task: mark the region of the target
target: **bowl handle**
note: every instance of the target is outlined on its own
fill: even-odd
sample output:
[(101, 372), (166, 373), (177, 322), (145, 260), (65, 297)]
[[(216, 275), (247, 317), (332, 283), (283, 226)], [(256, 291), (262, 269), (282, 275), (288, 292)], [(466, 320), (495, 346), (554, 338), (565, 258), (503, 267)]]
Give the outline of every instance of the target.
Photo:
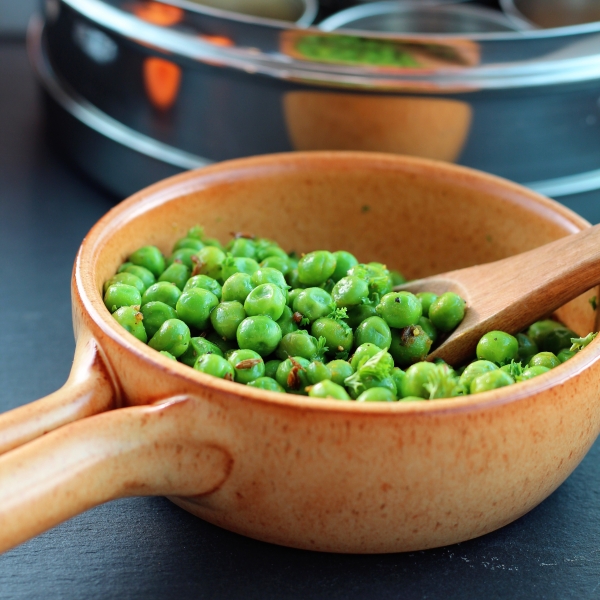
[(218, 410), (199, 398), (177, 397), (156, 404), (115, 410), (70, 424), (31, 442), (0, 457), (0, 552), (5, 551), (84, 511), (107, 501), (123, 497), (146, 495), (197, 496), (214, 492), (224, 483), (232, 469), (233, 462), (230, 452), (223, 448), (222, 429), (213, 425), (212, 420), (217, 419)]
[(97, 342), (88, 334), (82, 334), (78, 339), (72, 368), (67, 382), (57, 391), (43, 398), (0, 415), (0, 455), (46, 433), (73, 421), (109, 410), (116, 406), (117, 393), (110, 372), (102, 359)]

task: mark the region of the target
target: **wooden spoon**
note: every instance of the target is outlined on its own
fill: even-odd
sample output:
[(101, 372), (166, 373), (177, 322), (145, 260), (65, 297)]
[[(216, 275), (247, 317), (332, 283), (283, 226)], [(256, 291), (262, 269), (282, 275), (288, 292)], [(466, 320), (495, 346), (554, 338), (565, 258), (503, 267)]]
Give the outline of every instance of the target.
[(440, 358), (454, 366), (462, 364), (474, 354), (477, 343), (484, 333), (494, 330), (499, 330), (514, 334), (522, 330), (535, 321), (550, 314), (562, 305), (600, 283), (600, 224), (526, 252), (498, 261), (457, 270), (409, 282), (395, 288), (396, 291), (409, 291), (414, 293), (429, 291), (439, 294), (449, 291), (455, 292), (467, 301), (467, 310), (464, 320), (448, 338), (428, 355), (429, 360)]

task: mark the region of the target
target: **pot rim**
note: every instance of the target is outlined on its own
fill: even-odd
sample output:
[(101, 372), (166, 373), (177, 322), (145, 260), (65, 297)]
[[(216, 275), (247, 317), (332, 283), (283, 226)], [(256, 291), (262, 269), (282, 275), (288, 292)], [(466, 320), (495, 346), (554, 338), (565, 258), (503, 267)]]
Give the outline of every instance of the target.
[[(205, 7), (193, 12), (184, 9), (182, 27), (160, 26), (141, 19), (126, 10), (125, 0), (55, 0), (96, 25), (126, 40), (178, 60), (184, 59), (290, 81), (328, 87), (342, 87), (350, 89), (381, 90), (409, 89), (429, 93), (469, 92), (484, 89), (510, 89), (574, 83), (600, 79), (600, 63), (596, 44), (589, 44), (600, 30), (600, 22), (559, 28), (465, 35), (438, 34), (434, 35), (393, 35), (349, 29), (338, 32), (327, 32), (315, 27), (305, 28), (279, 21), (245, 16)], [(423, 66), (417, 68), (395, 67), (313, 60), (285, 47), (296, 43), (298, 36), (323, 36), (329, 38), (343, 38), (350, 36), (376, 40), (389, 40), (423, 48), (439, 45), (438, 50), (469, 54), (470, 58), (454, 58), (435, 67)], [(227, 32), (231, 46), (213, 44), (202, 34), (206, 29)], [(490, 56), (480, 63), (480, 56)], [(46, 10), (49, 22), (54, 20)]]
[(505, 191), (515, 194), (512, 200), (520, 204), (532, 202), (537, 212), (541, 212), (575, 232), (590, 226), (589, 222), (564, 206), (508, 180), (472, 169), (428, 159), (369, 152), (335, 152), (320, 151), (272, 154), (232, 160), (173, 176), (143, 189), (117, 205), (99, 219), (83, 240), (75, 260), (72, 281), (73, 292), (79, 296), (84, 311), (98, 329), (125, 350), (156, 369), (193, 385), (214, 389), (239, 400), (280, 405), (292, 410), (383, 415), (392, 413), (431, 416), (482, 410), (517, 402), (553, 387), (561, 386), (600, 360), (600, 336), (581, 352), (557, 367), (528, 381), (474, 395), (415, 403), (362, 403), (312, 398), (257, 389), (207, 375), (165, 357), (124, 330), (105, 308), (100, 290), (96, 288), (93, 269), (99, 248), (111, 237), (110, 229), (124, 225), (145, 212), (180, 196), (226, 180), (246, 178), (253, 173), (292, 171), (301, 168), (321, 168), (355, 162), (382, 169), (388, 169), (399, 166), (421, 172), (433, 169), (449, 178), (485, 187), (500, 185)]

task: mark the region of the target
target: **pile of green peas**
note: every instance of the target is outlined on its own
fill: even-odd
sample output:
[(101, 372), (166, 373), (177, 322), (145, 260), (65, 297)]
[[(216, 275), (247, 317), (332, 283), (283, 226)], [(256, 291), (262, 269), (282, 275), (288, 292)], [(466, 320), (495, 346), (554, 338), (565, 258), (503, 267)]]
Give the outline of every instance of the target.
[(497, 331), (484, 334), (477, 347), (477, 359), (457, 370), (442, 362), (424, 361), (434, 343), (452, 332), (464, 318), (465, 302), (456, 294), (394, 292), (393, 287), (405, 281), (402, 275), (377, 262), (362, 264), (349, 252), (319, 250), (299, 256), (285, 252), (276, 242), (239, 233), (225, 246), (207, 237), (198, 225), (177, 241), (168, 259), (156, 246), (145, 246), (133, 252), (104, 285), (104, 304), (114, 317), (128, 332), (165, 356), (207, 374), (265, 390), (360, 402), (383, 401), (413, 402), (476, 393), (508, 385), (539, 375), (565, 361), (591, 341), (596, 334), (582, 338), (556, 321), (542, 320), (516, 336)]

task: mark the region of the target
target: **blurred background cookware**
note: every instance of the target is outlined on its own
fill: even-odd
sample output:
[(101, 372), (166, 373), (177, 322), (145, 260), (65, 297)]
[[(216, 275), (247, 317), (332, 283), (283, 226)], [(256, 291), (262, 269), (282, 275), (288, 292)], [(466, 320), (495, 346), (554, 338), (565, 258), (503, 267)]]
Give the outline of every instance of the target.
[[(106, 188), (121, 197), (176, 172), (235, 157), (291, 150), (329, 149), (386, 151), (451, 161), (503, 176), (557, 198), (600, 189), (600, 17), (588, 23), (573, 15), (581, 2), (517, 0), (477, 2), (438, 0), (379, 2), (345, 2), (341, 0), (204, 0), (198, 3), (185, 0), (44, 0), (42, 12), (30, 22), (29, 52), (44, 93), (49, 136), (68, 158)], [(559, 20), (568, 11), (571, 20)]]

